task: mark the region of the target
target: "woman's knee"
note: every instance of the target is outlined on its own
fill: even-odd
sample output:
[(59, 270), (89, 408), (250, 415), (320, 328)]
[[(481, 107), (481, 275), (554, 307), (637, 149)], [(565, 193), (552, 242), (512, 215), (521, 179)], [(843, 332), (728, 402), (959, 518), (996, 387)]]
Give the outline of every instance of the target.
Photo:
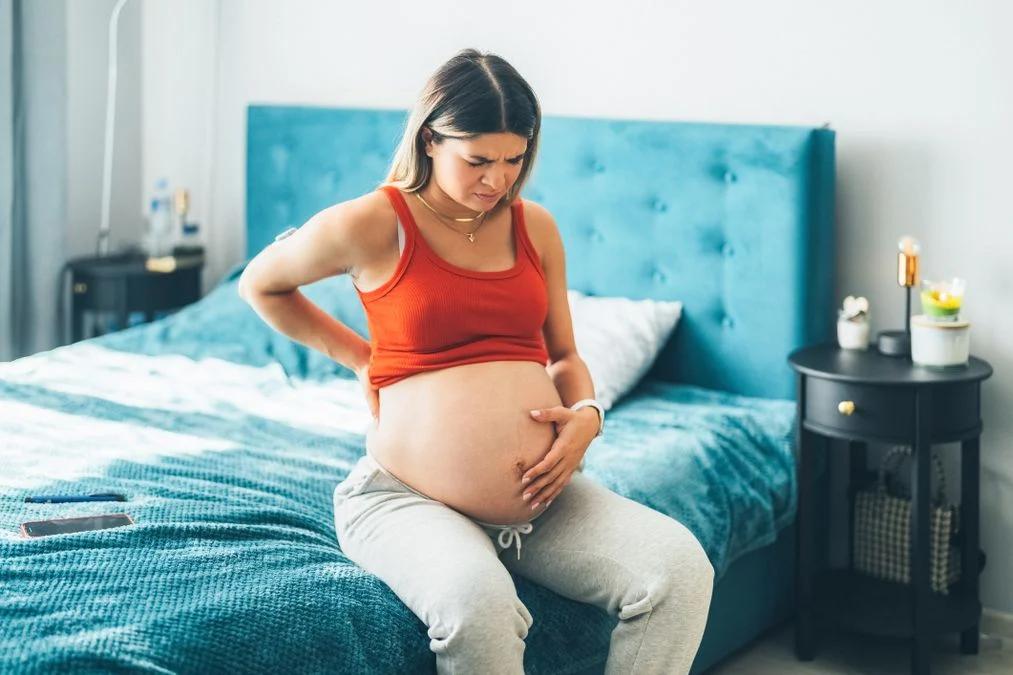
[(429, 627), (429, 635), (433, 642), (434, 652), (454, 644), (473, 643), (487, 647), (498, 644), (507, 645), (511, 639), (525, 640), (534, 621), (527, 608), (521, 601), (512, 585), (509, 589), (487, 581), (483, 583), (461, 583), (462, 592), (453, 603), (443, 607)]
[(657, 547), (657, 557), (652, 562), (652, 574), (650, 575), (656, 596), (674, 596), (679, 605), (698, 604), (704, 608), (710, 604), (715, 576), (715, 569), (702, 545), (693, 533), (680, 523), (673, 521), (677, 525), (670, 534), (663, 539), (664, 544)]

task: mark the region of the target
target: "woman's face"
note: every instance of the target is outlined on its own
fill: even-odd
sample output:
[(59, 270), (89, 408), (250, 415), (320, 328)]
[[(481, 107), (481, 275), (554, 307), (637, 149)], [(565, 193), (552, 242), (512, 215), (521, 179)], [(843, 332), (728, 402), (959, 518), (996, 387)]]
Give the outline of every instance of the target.
[[(460, 205), (472, 211), (486, 211), (492, 209), (513, 185), (521, 171), (527, 146), (527, 138), (513, 133), (503, 132), (482, 134), (472, 139), (447, 138), (437, 145), (430, 142), (431, 136), (428, 129), (423, 129), (423, 136), (426, 140), (426, 153), (433, 159), (433, 179), (444, 193)], [(491, 195), (491, 199), (484, 199), (479, 195)]]

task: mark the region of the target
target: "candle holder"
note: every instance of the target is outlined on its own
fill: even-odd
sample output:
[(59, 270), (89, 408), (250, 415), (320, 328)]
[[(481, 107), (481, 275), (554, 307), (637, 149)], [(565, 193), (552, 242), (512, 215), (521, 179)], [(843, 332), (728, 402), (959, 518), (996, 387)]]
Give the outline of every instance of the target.
[(906, 235), (898, 239), (897, 277), (898, 285), (905, 288), (905, 297), (904, 330), (887, 330), (879, 332), (877, 339), (877, 348), (880, 353), (891, 356), (909, 356), (911, 352), (911, 328), (910, 324), (911, 308), (911, 288), (919, 284), (919, 260), (920, 246), (917, 240), (913, 237)]

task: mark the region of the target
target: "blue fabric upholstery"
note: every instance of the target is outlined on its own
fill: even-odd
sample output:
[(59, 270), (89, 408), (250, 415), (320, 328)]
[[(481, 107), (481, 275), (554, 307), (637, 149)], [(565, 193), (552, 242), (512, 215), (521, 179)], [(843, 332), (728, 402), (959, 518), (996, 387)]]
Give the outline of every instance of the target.
[[(556, 218), (567, 250), (568, 286), (589, 294), (684, 301), (680, 326), (656, 363), (653, 374), (661, 379), (754, 396), (792, 398), (795, 380), (785, 358), (795, 347), (831, 338), (834, 325), (833, 279), (834, 131), (801, 127), (708, 124), (546, 116), (532, 178), (521, 195), (544, 205)], [(252, 257), (284, 229), (301, 224), (319, 209), (375, 188), (383, 178), (405, 120), (405, 111), (268, 106), (251, 106), (248, 111), (247, 192), (248, 256)]]

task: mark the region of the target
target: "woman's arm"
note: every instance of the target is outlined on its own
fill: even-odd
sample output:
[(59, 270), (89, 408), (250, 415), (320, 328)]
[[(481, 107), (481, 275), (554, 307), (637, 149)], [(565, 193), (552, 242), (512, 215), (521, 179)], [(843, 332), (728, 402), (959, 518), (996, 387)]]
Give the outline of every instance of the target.
[[(549, 211), (535, 202), (524, 200), (526, 221), (530, 237), (538, 238), (541, 262), (546, 281), (549, 304), (548, 313), (542, 330), (550, 361), (547, 371), (554, 383), (563, 403), (567, 407), (582, 399), (594, 397), (594, 385), (587, 366), (577, 352), (567, 294), (565, 251), (560, 233), (553, 217)], [(582, 410), (581, 414), (592, 416), (597, 420), (597, 413), (593, 410), (588, 411)]]
[(323, 353), (333, 360), (356, 372), (368, 366), (371, 350), (370, 344), (351, 329), (322, 310), (297, 289), (287, 292), (266, 293), (248, 292), (243, 297), (266, 323), (295, 341)]
[(548, 313), (542, 330), (550, 362), (547, 369), (564, 405), (531, 412), (536, 420), (556, 424), (557, 437), (544, 457), (522, 475), (522, 485), (526, 486), (525, 498), (535, 507), (541, 503), (549, 503), (569, 483), (573, 472), (582, 468), (584, 456), (599, 427), (599, 416), (595, 408), (585, 407), (575, 412), (568, 409), (573, 403), (586, 398), (594, 398), (594, 384), (588, 368), (576, 349), (567, 294), (565, 253), (557, 225), (549, 212), (539, 205), (525, 200), (525, 212), (529, 235), (538, 239), (542, 267), (546, 277), (549, 304)]
[(315, 305), (298, 290), (301, 286), (360, 267), (376, 249), (381, 237), (383, 212), (378, 210), (375, 193), (335, 205), (317, 213), (291, 235), (269, 245), (248, 264), (239, 280), (238, 293), (266, 323), (295, 341), (320, 352), (357, 373), (368, 365), (371, 350), (369, 343), (348, 327)]

